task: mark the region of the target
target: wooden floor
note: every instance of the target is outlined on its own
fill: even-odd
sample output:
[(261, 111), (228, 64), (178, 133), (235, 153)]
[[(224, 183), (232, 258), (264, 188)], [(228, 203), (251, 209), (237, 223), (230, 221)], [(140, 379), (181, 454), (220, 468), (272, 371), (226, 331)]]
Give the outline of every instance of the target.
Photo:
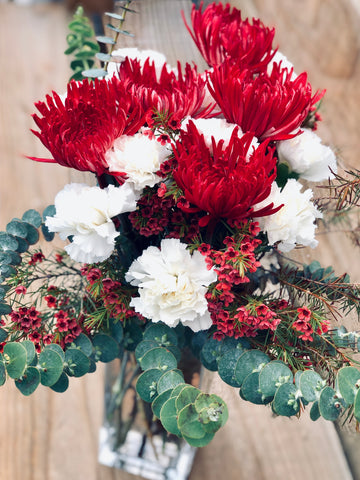
[[(56, 192), (77, 175), (64, 168), (52, 165), (39, 165), (25, 159), (23, 155), (41, 156), (47, 154), (29, 131), (33, 126), (30, 116), (34, 101), (41, 99), (52, 89), (63, 93), (69, 73), (67, 60), (63, 54), (68, 14), (61, 4), (47, 4), (25, 7), (0, 2), (0, 227), (29, 208), (41, 209), (52, 202)], [(69, 391), (64, 394), (56, 394), (41, 387), (31, 398), (23, 398), (12, 383), (0, 388), (0, 480), (129, 480), (137, 478), (97, 464), (97, 437), (102, 415), (102, 369), (83, 379), (72, 379)], [(314, 88), (328, 88), (322, 111), (325, 120), (320, 129), (321, 136), (337, 150), (348, 165), (360, 168), (359, 146), (360, 104), (360, 16), (358, 0), (234, 0), (232, 4), (243, 10), (244, 14), (259, 17), (267, 24), (277, 26), (276, 38), (281, 50), (296, 66), (297, 73), (307, 69)], [(360, 474), (351, 474), (341, 443), (333, 424), (320, 421), (313, 424), (305, 413), (301, 419), (273, 418), (266, 408), (247, 404), (239, 398), (237, 393), (209, 374), (205, 380), (209, 389), (222, 395), (228, 403), (231, 415), (228, 423), (211, 444), (197, 453), (190, 480), (313, 480), (321, 478), (329, 480), (360, 480)], [(186, 33), (180, 17), (181, 8), (188, 14), (190, 10), (190, 0), (145, 0), (138, 7), (141, 13), (126, 26), (136, 33), (136, 44), (141, 48), (155, 48), (167, 54), (169, 62), (174, 64), (176, 59), (199, 61), (199, 56)], [(360, 282), (359, 254), (342, 235), (321, 236), (321, 247), (314, 251), (302, 250), (300, 256), (304, 259), (317, 258), (326, 265), (334, 265), (339, 273), (347, 271)], [(345, 434), (345, 443), (360, 445), (358, 438)]]

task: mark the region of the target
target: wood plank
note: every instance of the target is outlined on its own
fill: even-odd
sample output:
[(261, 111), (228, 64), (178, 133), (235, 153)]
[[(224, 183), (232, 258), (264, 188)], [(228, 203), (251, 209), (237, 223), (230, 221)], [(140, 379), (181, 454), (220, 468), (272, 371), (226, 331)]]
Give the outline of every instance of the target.
[[(2, 228), (12, 216), (19, 215), (29, 207), (41, 208), (52, 202), (57, 191), (74, 176), (69, 170), (53, 165), (35, 164), (22, 158), (21, 154), (46, 155), (45, 151), (28, 130), (33, 127), (29, 114), (33, 111), (32, 104), (52, 89), (62, 92), (70, 72), (64, 55), (66, 23), (69, 17), (61, 5), (38, 5), (34, 7), (21, 7), (10, 4), (1, 4), (0, 63), (0, 176), (2, 183), (0, 190), (0, 216)], [(56, 394), (41, 387), (31, 398), (23, 398), (11, 382), (0, 390), (1, 431), (0, 446), (0, 480), (84, 480), (136, 479), (136, 477), (98, 465), (96, 460), (98, 431), (102, 415), (102, 367), (98, 372), (83, 379), (72, 379), (69, 391), (64, 394)], [(241, 479), (314, 480), (321, 476), (331, 480), (350, 480), (351, 476), (333, 425), (325, 422), (312, 423), (306, 414), (300, 419), (273, 418), (268, 409), (242, 402), (236, 392), (219, 381), (217, 375), (209, 374), (205, 378), (206, 388), (222, 395), (228, 403), (231, 414), (228, 424), (208, 447), (198, 451), (191, 480), (212, 480), (221, 476), (229, 480)], [(243, 9), (244, 13), (261, 17), (263, 21), (277, 26), (277, 40), (282, 50), (299, 70), (308, 70), (314, 87), (329, 89), (323, 110), (326, 120), (321, 128), (321, 135), (340, 148), (347, 162), (360, 167), (357, 151), (357, 127), (360, 122), (358, 81), (359, 77), (359, 24), (350, 0), (335, 1), (303, 0), (300, 13), (299, 0), (233, 0), (233, 4)], [(129, 17), (128, 29), (136, 32), (135, 40), (125, 39), (124, 44), (157, 49), (165, 53), (170, 63), (175, 64), (176, 59), (199, 62), (199, 54), (184, 30), (179, 14), (183, 8), (189, 17), (190, 3), (186, 0), (148, 0), (139, 4), (141, 15)], [(345, 268), (360, 279), (358, 264), (354, 265), (353, 249), (343, 247), (343, 240), (333, 236), (325, 239), (324, 246), (315, 251), (302, 251), (303, 258), (320, 257), (327, 264), (335, 264), (340, 272)], [(336, 23), (336, 31), (342, 33), (340, 40), (329, 27)]]

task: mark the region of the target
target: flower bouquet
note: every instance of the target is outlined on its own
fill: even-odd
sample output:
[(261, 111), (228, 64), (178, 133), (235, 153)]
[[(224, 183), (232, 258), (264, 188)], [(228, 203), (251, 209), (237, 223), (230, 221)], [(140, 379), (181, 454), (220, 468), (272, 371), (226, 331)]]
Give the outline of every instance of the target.
[[(1, 340), (0, 384), (10, 377), (22, 393), (29, 396), (41, 384), (61, 393), (68, 388), (70, 378), (95, 372), (97, 362), (119, 361), (120, 372), (107, 371), (114, 384), (106, 391), (107, 419), (118, 423), (106, 439), (118, 451), (134, 425), (137, 411), (143, 411), (145, 429), (138, 452), (142, 457), (147, 439), (153, 447), (160, 437), (160, 452), (169, 439), (181, 439), (194, 448), (207, 445), (227, 420), (227, 406), (218, 396), (201, 390), (198, 365), (219, 373), (222, 380), (238, 390), (243, 400), (269, 407), (276, 415), (299, 416), (306, 406), (312, 419), (336, 420), (341, 414), (360, 420), (360, 374), (353, 356), (360, 344), (357, 332), (348, 332), (335, 322), (352, 311), (359, 313), (359, 287), (316, 261), (304, 266), (288, 259), (288, 252), (299, 246), (316, 247), (316, 222), (328, 222), (359, 202), (358, 172), (349, 172), (350, 180), (338, 176), (335, 155), (316, 134), (319, 103), (325, 92), (314, 92), (305, 73), (296, 74), (293, 67), (273, 44), (274, 32), (259, 20), (244, 20), (237, 9), (218, 3), (194, 9), (185, 25), (209, 67), (205, 73), (188, 64), (171, 67), (160, 53), (114, 50), (118, 35), (124, 34), (125, 13), (132, 14), (129, 0), (118, 13), (109, 13), (115, 38), (101, 37), (97, 41), (111, 45), (109, 53), (100, 53), (85, 18), (78, 12), (70, 26), (68, 54), (74, 55), (74, 76), (64, 96), (54, 92), (36, 106), (34, 133), (51, 153), (51, 159), (32, 158), (92, 173), (98, 185), (68, 184), (41, 214), (32, 209), (10, 221), (0, 236), (1, 286)], [(46, 256), (37, 245), (40, 235), (51, 242), (57, 232), (67, 243), (64, 250)], [(330, 179), (328, 198), (315, 200), (307, 182), (321, 182)], [(104, 65), (93, 69), (95, 55)]]

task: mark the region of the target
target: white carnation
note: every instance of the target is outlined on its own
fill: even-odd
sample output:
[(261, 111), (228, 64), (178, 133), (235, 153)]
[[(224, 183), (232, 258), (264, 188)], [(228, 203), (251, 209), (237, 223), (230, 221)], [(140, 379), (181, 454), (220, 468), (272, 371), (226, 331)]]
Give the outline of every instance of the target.
[(109, 186), (105, 189), (90, 186), (83, 184), (72, 183), (67, 185), (57, 195), (55, 199), (56, 213), (54, 217), (47, 217), (45, 224), (51, 232), (58, 232), (60, 237), (65, 240), (71, 235), (72, 241), (65, 248), (70, 257), (76, 261), (84, 263), (94, 263), (103, 261), (110, 256), (114, 248), (115, 239), (118, 235), (111, 218), (121, 213), (128, 212), (135, 210), (137, 197), (130, 185), (125, 184), (121, 187)]
[[(318, 242), (315, 238), (315, 219), (323, 217), (311, 200), (313, 193), (311, 189), (301, 192), (302, 185), (294, 179), (290, 179), (281, 191), (274, 181), (270, 195), (265, 202), (257, 204), (254, 208), (258, 210), (270, 202), (274, 202), (274, 206), (284, 205), (277, 213), (268, 216), (256, 218), (262, 231), (267, 233), (269, 244), (273, 245), (279, 241), (278, 248), (280, 251), (287, 252), (293, 249), (297, 243), (305, 246), (316, 247)], [(256, 213), (252, 216), (256, 217)]]
[[(133, 48), (129, 47), (130, 48), (124, 48), (118, 49), (112, 52), (112, 57), (118, 57), (119, 62), (123, 61), (127, 57), (131, 59), (135, 59), (139, 60), (141, 65), (144, 65), (145, 61), (149, 59), (151, 63), (154, 63), (158, 78), (160, 76), (163, 66), (166, 62), (166, 57), (161, 53), (157, 51), (148, 49), (146, 50), (140, 50), (134, 46)], [(108, 76), (112, 76), (113, 74), (117, 72), (119, 63), (113, 61), (108, 63)]]
[(216, 272), (208, 269), (204, 258), (197, 250), (191, 255), (186, 248), (186, 244), (182, 243), (177, 239), (163, 239), (159, 248), (152, 246), (148, 247), (139, 258), (132, 263), (125, 277), (132, 285), (138, 286), (139, 297), (133, 298), (130, 304), (136, 311), (154, 322), (161, 321), (174, 328), (179, 322), (195, 331), (208, 329), (212, 324), (205, 295), (207, 291), (207, 287), (217, 279)]
[[(199, 133), (204, 136), (205, 143), (211, 153), (213, 152), (212, 145), (212, 136), (217, 144), (220, 140), (224, 140), (224, 148), (228, 146), (232, 135), (235, 128), (238, 128), (238, 137), (240, 138), (244, 135), (240, 127), (236, 124), (228, 123), (225, 119), (217, 118), (207, 118), (193, 119), (188, 117), (182, 122), (181, 128), (185, 129), (190, 119), (194, 123)], [(248, 152), (248, 157), (259, 145), (255, 137), (254, 137)]]
[(299, 174), (301, 178), (311, 181), (319, 181), (334, 178), (332, 171), (336, 174), (337, 170), (336, 157), (331, 148), (322, 144), (319, 136), (309, 129), (304, 129), (302, 133), (291, 139), (278, 142), (277, 147), (280, 161), (287, 163), (293, 171)]
[(162, 162), (166, 159), (170, 152), (167, 148), (155, 139), (151, 139), (147, 136), (139, 133), (132, 136), (123, 135), (115, 140), (112, 148), (108, 150), (105, 156), (110, 172), (122, 172), (126, 174), (127, 178), (126, 183), (130, 183), (136, 191), (140, 192), (147, 186), (152, 187), (162, 179), (156, 173), (160, 168)]

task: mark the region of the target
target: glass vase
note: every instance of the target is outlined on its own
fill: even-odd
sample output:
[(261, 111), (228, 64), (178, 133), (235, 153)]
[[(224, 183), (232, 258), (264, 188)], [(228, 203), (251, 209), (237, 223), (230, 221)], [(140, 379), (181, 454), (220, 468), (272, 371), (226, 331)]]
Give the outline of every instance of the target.
[[(186, 480), (191, 470), (196, 449), (190, 446), (183, 440), (174, 435), (169, 435), (163, 428), (159, 420), (153, 416), (151, 405), (138, 397), (135, 390), (136, 380), (141, 371), (132, 352), (126, 352), (121, 360), (116, 360), (106, 365), (105, 378), (104, 422), (100, 430), (99, 447), (99, 463), (111, 467), (121, 469), (129, 473), (153, 480)], [(187, 359), (186, 366), (187, 372), (182, 368), (186, 382), (199, 386), (199, 363), (195, 358), (193, 366)]]

